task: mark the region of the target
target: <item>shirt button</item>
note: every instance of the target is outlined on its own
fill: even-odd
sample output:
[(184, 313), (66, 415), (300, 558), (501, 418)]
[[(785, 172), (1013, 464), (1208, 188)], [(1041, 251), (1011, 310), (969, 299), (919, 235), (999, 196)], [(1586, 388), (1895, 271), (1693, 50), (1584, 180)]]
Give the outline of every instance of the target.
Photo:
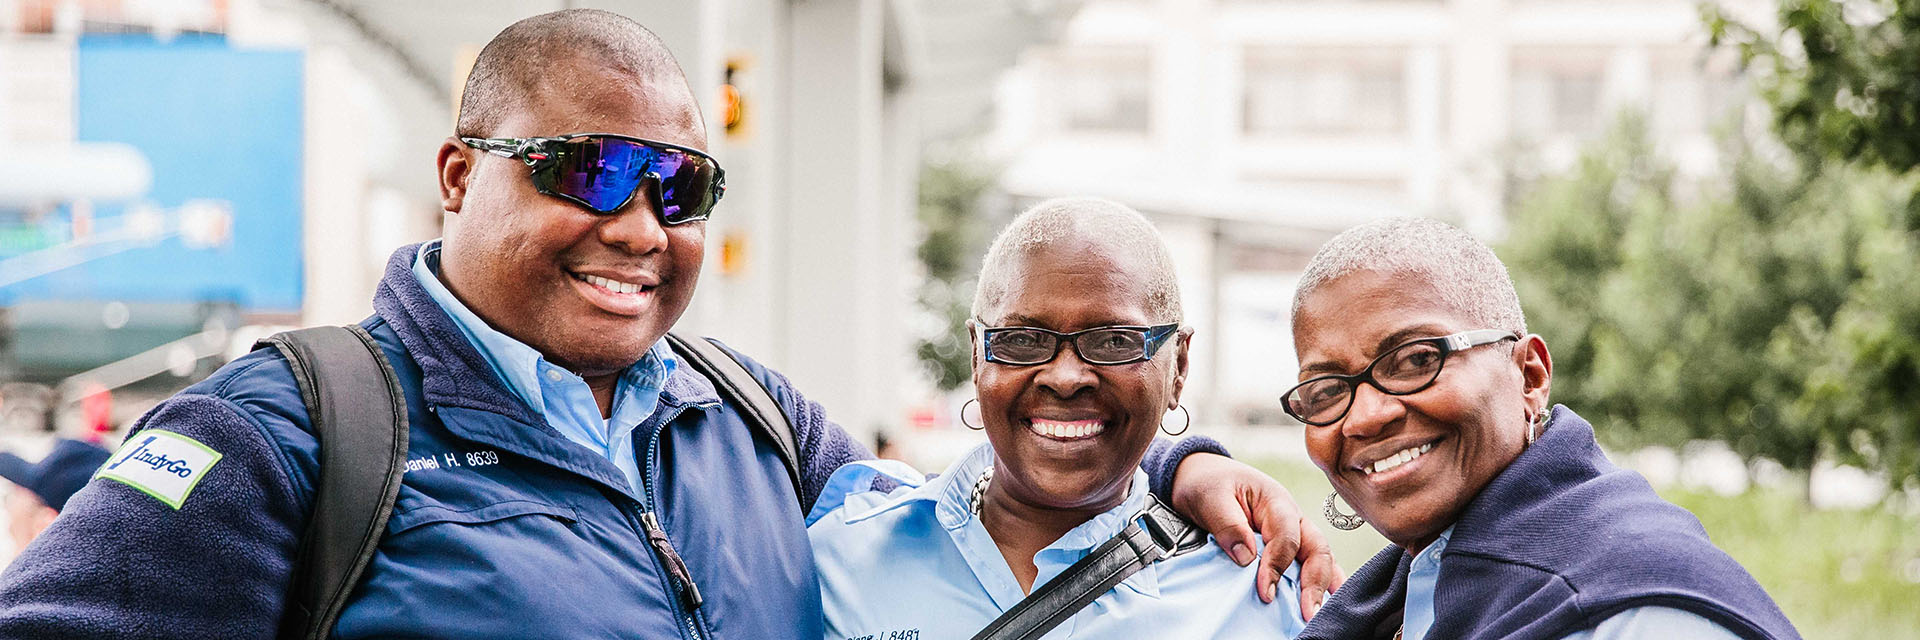
[(546, 376), (549, 381), (558, 382), (562, 380), (562, 376), (561, 371), (550, 369), (546, 371)]

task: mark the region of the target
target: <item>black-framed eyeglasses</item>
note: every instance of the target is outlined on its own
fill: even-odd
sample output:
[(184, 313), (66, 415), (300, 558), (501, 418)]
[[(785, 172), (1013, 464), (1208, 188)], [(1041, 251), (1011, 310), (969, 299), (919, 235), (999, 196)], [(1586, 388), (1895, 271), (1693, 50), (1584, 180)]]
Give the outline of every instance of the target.
[(1021, 366), (1045, 364), (1055, 359), (1062, 341), (1069, 342), (1078, 357), (1090, 365), (1120, 365), (1150, 360), (1166, 341), (1178, 331), (1178, 323), (1149, 326), (1106, 326), (1065, 333), (1034, 327), (988, 327), (983, 321), (975, 320), (982, 329), (985, 360), (997, 364)]
[(664, 225), (675, 225), (707, 219), (725, 190), (725, 173), (711, 156), (698, 150), (677, 145), (617, 134), (599, 133), (580, 133), (551, 137), (529, 138), (459, 138), (466, 145), (498, 156), (518, 159), (532, 168), (531, 177), (538, 192), (572, 201), (600, 214), (610, 214), (624, 207), (649, 179), (655, 182), (653, 205)]
[(1448, 355), (1455, 352), (1520, 337), (1510, 331), (1485, 329), (1457, 333), (1445, 336), (1412, 340), (1397, 346), (1378, 356), (1357, 374), (1320, 376), (1301, 382), (1282, 396), (1283, 409), (1294, 418), (1308, 425), (1327, 426), (1341, 420), (1351, 407), (1358, 385), (1364, 382), (1386, 394), (1400, 396), (1415, 394), (1430, 387), (1438, 378)]

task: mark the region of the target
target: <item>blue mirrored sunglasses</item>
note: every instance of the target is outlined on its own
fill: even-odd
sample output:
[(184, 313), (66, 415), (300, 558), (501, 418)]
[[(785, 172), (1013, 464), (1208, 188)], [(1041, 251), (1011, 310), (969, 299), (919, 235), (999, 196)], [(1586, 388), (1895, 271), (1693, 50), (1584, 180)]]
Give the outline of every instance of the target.
[(465, 145), (498, 156), (519, 159), (531, 168), (532, 181), (540, 193), (572, 201), (600, 214), (611, 214), (626, 206), (648, 181), (654, 181), (652, 204), (664, 225), (673, 225), (707, 219), (725, 189), (724, 172), (711, 156), (691, 148), (618, 134), (580, 133), (553, 137), (531, 138), (460, 138)]

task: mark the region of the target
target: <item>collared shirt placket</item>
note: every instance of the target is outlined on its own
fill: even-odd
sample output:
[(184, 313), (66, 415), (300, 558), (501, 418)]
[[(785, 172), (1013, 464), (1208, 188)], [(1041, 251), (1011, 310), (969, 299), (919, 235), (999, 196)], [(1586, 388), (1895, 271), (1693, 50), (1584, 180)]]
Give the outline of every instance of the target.
[[(637, 503), (630, 499), (619, 509), (626, 515), (630, 529), (648, 543), (689, 640), (701, 640), (710, 634), (703, 633), (699, 610), (704, 601), (682, 556), (673, 546), (658, 516), (657, 492), (652, 479), (658, 468), (660, 442), (665, 428), (685, 410), (685, 403), (669, 403), (659, 391), (675, 367), (660, 351), (659, 345), (618, 382), (612, 418), (600, 418), (599, 431), (591, 428), (597, 417), (577, 413), (564, 417), (549, 414), (565, 410), (589, 411), (594, 403), (584, 381), (541, 358), (533, 349), (489, 329), (438, 283), (433, 269), (437, 243), (421, 245), (414, 266), (415, 276), (443, 308), (510, 387), (548, 423), (546, 427), (588, 451), (593, 451), (620, 471), (618, 438), (630, 443), (644, 429), (648, 434), (646, 456), (636, 474), (618, 494), (640, 493)], [(649, 415), (634, 429), (621, 431), (611, 422), (634, 410), (631, 403), (653, 400)], [(568, 435), (552, 423), (555, 417), (568, 422)], [(572, 399), (549, 406), (556, 393)], [(505, 366), (495, 358), (509, 359), (518, 364)]]

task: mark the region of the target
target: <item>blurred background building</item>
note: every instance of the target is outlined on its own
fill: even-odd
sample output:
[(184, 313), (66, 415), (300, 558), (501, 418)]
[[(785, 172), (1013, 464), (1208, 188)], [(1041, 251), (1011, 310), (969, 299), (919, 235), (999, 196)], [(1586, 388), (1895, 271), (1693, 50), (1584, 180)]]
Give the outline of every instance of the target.
[[(1514, 175), (1560, 168), (1622, 108), (1645, 112), (1683, 170), (1705, 171), (1715, 162), (1710, 130), (1748, 102), (1729, 59), (1707, 55), (1693, 2), (1517, 0), (1294, 1), (1290, 0), (780, 0), (575, 2), (376, 2), (369, 0), (0, 0), (0, 139), (13, 148), (0, 172), (0, 427), (12, 433), (111, 431), (277, 328), (354, 321), (367, 314), (374, 284), (394, 247), (438, 235), (433, 154), (450, 130), (459, 88), (478, 48), (504, 25), (536, 12), (585, 4), (621, 12), (648, 24), (673, 46), (706, 108), (713, 151), (730, 170), (729, 196), (709, 228), (709, 261), (683, 328), (720, 337), (789, 374), (857, 434), (950, 427), (962, 391), (942, 394), (921, 374), (913, 343), (944, 328), (913, 303), (924, 269), (913, 257), (923, 227), (913, 214), (926, 158), (967, 157), (991, 169), (984, 209), (990, 227), (1041, 197), (1082, 194), (1119, 199), (1155, 217), (1176, 252), (1199, 353), (1187, 401), (1201, 425), (1286, 423), (1273, 397), (1293, 375), (1287, 308), (1293, 279), (1317, 245), (1349, 225), (1384, 215), (1440, 216), (1494, 239)], [(80, 412), (81, 398), (103, 395), (108, 411)]]
[[(1154, 217), (1177, 255), (1189, 322), (1198, 328), (1196, 365), (1186, 395), (1197, 419), (1206, 424), (1287, 423), (1276, 397), (1295, 378), (1289, 312), (1294, 280), (1316, 248), (1342, 229), (1381, 216), (1420, 215), (1447, 219), (1491, 241), (1502, 236), (1511, 180), (1562, 170), (1625, 109), (1644, 113), (1685, 175), (1701, 176), (1717, 166), (1713, 128), (1728, 126), (1749, 101), (1730, 51), (1710, 56), (1697, 4), (1691, 0), (1090, 0), (1055, 41), (1037, 46), (1000, 81), (996, 127), (984, 145), (1005, 164), (1000, 183), (1017, 205), (1053, 195), (1100, 195), (1130, 204)], [(1751, 1), (1727, 5), (1763, 20), (1771, 4)]]
[[(933, 471), (982, 437), (956, 420), (968, 388), (968, 344), (959, 330), (985, 240), (1018, 210), (1048, 196), (1095, 195), (1126, 202), (1155, 220), (1173, 250), (1197, 352), (1184, 399), (1196, 432), (1219, 437), (1309, 501), (1328, 490), (1276, 397), (1296, 379), (1289, 318), (1292, 287), (1310, 254), (1341, 229), (1387, 215), (1447, 219), (1496, 244), (1522, 284), (1567, 284), (1527, 300), (1529, 320), (1556, 345), (1555, 398), (1575, 404), (1665, 495), (1688, 508), (1776, 597), (1809, 637), (1920, 637), (1912, 603), (1920, 594), (1920, 404), (1920, 307), (1909, 289), (1920, 273), (1920, 151), (1907, 121), (1796, 132), (1781, 123), (1782, 104), (1820, 115), (1821, 126), (1911, 111), (1915, 83), (1920, 19), (1890, 0), (1046, 0), (0, 0), (0, 447), (36, 459), (59, 434), (111, 444), (147, 408), (285, 327), (361, 320), (392, 250), (440, 233), (434, 154), (451, 132), (460, 85), (479, 48), (508, 23), (544, 11), (583, 6), (622, 12), (658, 32), (677, 54), (705, 111), (712, 152), (729, 171), (728, 194), (710, 223), (701, 289), (679, 329), (718, 337), (784, 373), (858, 437), (887, 436), (895, 453)], [(1349, 567), (1382, 544), (1369, 530), (1333, 535)], [(1725, 15), (1756, 30), (1716, 49), (1707, 45)], [(1844, 53), (1804, 65), (1804, 33)], [(1746, 48), (1783, 65), (1742, 70), (1736, 53)], [(1841, 8), (1776, 22), (1784, 7)]]
[[(384, 2), (340, 0), (0, 0), (0, 140), (11, 150), (0, 163), (0, 374), (10, 385), (0, 396), (9, 433), (43, 432), (50, 412), (66, 431), (121, 426), (152, 402), (242, 352), (261, 334), (286, 326), (357, 321), (369, 312), (374, 285), (394, 247), (437, 236), (439, 221), (433, 157), (450, 128), (464, 74), (481, 45), (509, 23), (541, 11), (589, 5), (633, 16), (666, 38), (687, 71), (709, 119), (712, 151), (730, 171), (729, 197), (708, 228), (709, 254), (699, 296), (681, 328), (723, 338), (794, 377), (850, 427), (864, 433), (899, 420), (918, 391), (910, 341), (913, 205), (922, 140), (980, 130), (992, 112), (992, 81), (1027, 45), (1056, 31), (1068, 3), (858, 0), (683, 2)], [(79, 398), (103, 391), (117, 394), (112, 417), (99, 425), (71, 425)]]
[(662, 36), (680, 59), (708, 118), (711, 151), (729, 171), (728, 197), (708, 227), (708, 254), (698, 296), (679, 329), (715, 336), (787, 374), (853, 432), (866, 435), (905, 421), (909, 407), (930, 397), (913, 357), (914, 205), (922, 145), (983, 130), (991, 119), (994, 79), (1030, 45), (1057, 32), (1073, 3), (957, 0), (640, 0), (597, 2), (388, 2), (345, 0), (0, 0), (0, 181), (0, 445), (34, 456), (58, 433), (112, 442), (149, 406), (246, 351), (255, 339), (292, 326), (353, 322), (367, 316), (376, 282), (394, 248), (439, 235), (435, 152), (451, 131), (460, 86), (480, 47), (507, 24), (539, 12), (590, 5), (632, 16)]

